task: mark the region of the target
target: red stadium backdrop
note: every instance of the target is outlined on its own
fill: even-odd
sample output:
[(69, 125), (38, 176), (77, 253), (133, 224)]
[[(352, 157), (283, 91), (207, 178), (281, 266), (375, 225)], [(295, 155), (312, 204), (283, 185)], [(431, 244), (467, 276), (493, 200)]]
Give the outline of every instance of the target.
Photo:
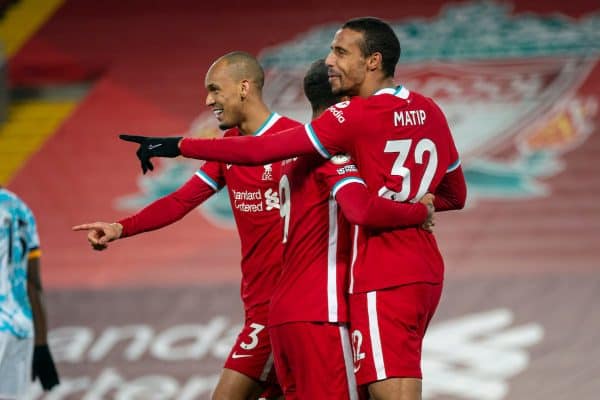
[(310, 62), (326, 55), (331, 37), (341, 22), (353, 16), (376, 15), (390, 21), (401, 39), (403, 52), (396, 76), (399, 83), (438, 99), (453, 129), (469, 185), (469, 200), (467, 210), (438, 216), (436, 228), (447, 266), (445, 294), (424, 346), (424, 399), (595, 399), (600, 389), (599, 345), (600, 259), (600, 184), (598, 162), (600, 155), (600, 64), (600, 13), (596, 2), (444, 2), (350, 1), (286, 3), (273, 1), (207, 3), (181, 0), (161, 1), (68, 1), (10, 61), (11, 80), (20, 85), (64, 84), (93, 79), (90, 91), (49, 141), (22, 168), (8, 185), (28, 202), (37, 215), (43, 247), (43, 277), (47, 292), (53, 352), (58, 360), (63, 384), (49, 396), (33, 385), (29, 399), (208, 399), (242, 318), (239, 297), (239, 243), (231, 222), (227, 201), (222, 195), (169, 228), (112, 244), (107, 252), (92, 252), (83, 234), (70, 232), (71, 225), (98, 220), (114, 220), (175, 189), (192, 174), (198, 163), (168, 160), (150, 175), (141, 176), (132, 145), (117, 140), (118, 133), (215, 135), (215, 126), (204, 106), (203, 78), (211, 61), (230, 50), (244, 50), (258, 55), (267, 71), (266, 96), (275, 111), (306, 122), (309, 105), (303, 100), (300, 79)]

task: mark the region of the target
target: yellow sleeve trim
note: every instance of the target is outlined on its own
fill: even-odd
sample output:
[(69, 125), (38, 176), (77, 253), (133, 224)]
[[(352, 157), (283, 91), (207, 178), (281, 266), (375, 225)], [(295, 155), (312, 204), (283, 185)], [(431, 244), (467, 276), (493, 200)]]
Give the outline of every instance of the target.
[(40, 258), (41, 256), (41, 251), (40, 249), (36, 249), (30, 252), (29, 252), (28, 256), (28, 260), (34, 259), (36, 258)]

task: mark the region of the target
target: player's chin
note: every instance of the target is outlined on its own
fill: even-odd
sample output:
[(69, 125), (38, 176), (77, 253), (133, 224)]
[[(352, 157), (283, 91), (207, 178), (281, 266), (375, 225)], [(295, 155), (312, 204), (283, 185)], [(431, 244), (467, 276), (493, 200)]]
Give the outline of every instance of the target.
[(332, 85), (332, 91), (333, 95), (341, 97), (342, 96), (348, 96), (349, 94), (349, 89), (344, 87), (341, 85), (335, 85), (337, 86)]
[(235, 125), (236, 124), (229, 123), (225, 121), (221, 121), (218, 126), (220, 130), (225, 130), (233, 128)]
[(332, 92), (335, 94), (336, 91), (341, 89), (341, 85), (342, 86), (339, 78), (329, 78), (329, 82)]

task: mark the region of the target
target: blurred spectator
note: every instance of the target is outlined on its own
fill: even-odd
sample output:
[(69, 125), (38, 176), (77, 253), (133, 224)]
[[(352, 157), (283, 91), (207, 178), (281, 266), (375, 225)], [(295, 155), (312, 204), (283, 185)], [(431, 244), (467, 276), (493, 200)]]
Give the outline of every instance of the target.
[(39, 379), (44, 389), (49, 390), (59, 384), (59, 378), (47, 342), (46, 315), (42, 299), (42, 290), (39, 269), (40, 254), (39, 241), (35, 219), (27, 205), (13, 193), (0, 186), (0, 400), (22, 399), (31, 380)]

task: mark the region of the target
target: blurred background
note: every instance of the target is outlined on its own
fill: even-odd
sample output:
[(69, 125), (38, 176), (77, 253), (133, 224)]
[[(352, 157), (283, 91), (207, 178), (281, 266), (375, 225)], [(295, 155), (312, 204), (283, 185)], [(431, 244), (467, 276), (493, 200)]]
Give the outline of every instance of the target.
[(244, 50), (257, 55), (267, 72), (265, 97), (276, 112), (304, 121), (309, 120), (308, 104), (302, 97), (301, 78), (310, 62), (326, 55), (334, 32), (347, 18), (372, 14), (390, 21), (402, 41), (402, 57), (396, 74), (397, 82), (434, 98), (444, 108), (460, 151), (469, 186), (469, 200), (465, 211), (437, 215), (437, 238), (446, 261), (446, 285), (440, 308), (432, 323), (423, 349), (425, 399), (596, 399), (600, 390), (600, 227), (600, 113), (600, 7), (597, 1), (377, 1), (281, 2), (272, 0), (210, 2), (184, 1), (1, 0), (0, 183), (22, 196), (37, 216), (43, 251), (42, 263), (52, 347), (63, 384), (48, 395), (33, 384), (28, 399), (208, 399), (241, 322), (239, 243), (226, 197), (221, 194), (171, 227), (113, 243), (106, 252), (92, 252), (83, 233), (70, 232), (71, 225), (98, 220), (115, 221), (181, 185), (200, 164), (171, 159), (143, 177), (132, 145), (117, 140), (117, 134), (213, 136), (219, 132), (205, 106), (204, 74), (213, 60), (229, 51)]

